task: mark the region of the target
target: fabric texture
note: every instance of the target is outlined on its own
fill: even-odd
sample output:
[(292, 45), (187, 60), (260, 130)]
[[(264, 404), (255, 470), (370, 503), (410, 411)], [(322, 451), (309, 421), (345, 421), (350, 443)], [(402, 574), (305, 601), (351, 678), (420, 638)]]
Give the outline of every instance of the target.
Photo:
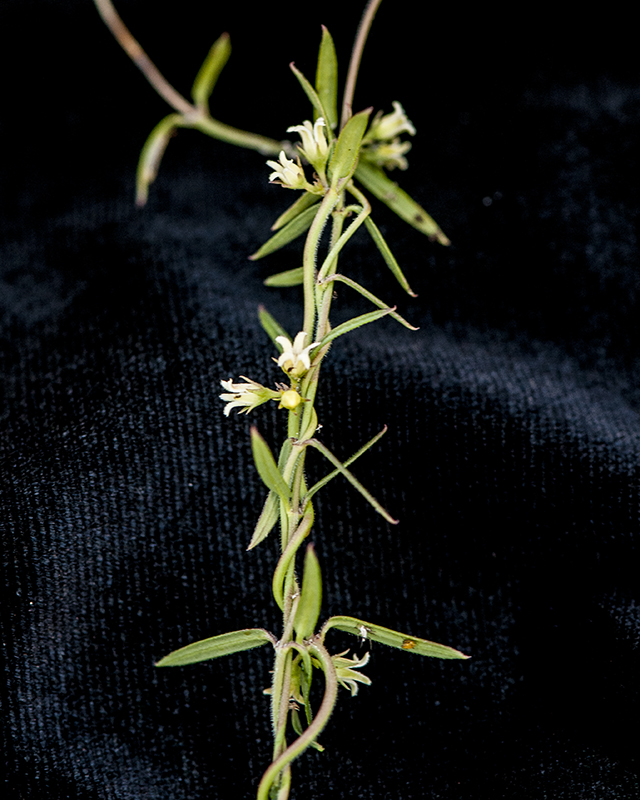
[[(504, 20), (459, 18), (456, 11), (433, 11), (425, 30), (418, 2), (403, 11), (383, 2), (364, 56), (355, 107), (390, 108), (400, 100), (417, 129), (407, 171), (391, 175), (433, 215), (453, 241), (449, 249), (430, 242), (375, 202), (373, 214), (419, 297), (405, 296), (364, 233), (345, 252), (343, 269), (420, 327), (414, 334), (388, 319), (336, 341), (327, 361), (318, 406), (322, 441), (345, 459), (386, 424), (389, 432), (353, 471), (401, 523), (391, 527), (341, 479), (319, 496), (313, 539), (325, 579), (323, 615), (350, 614), (457, 647), (473, 657), (467, 662), (438, 662), (374, 645), (366, 672), (374, 682), (352, 699), (345, 690), (321, 740), (326, 752), (306, 754), (293, 765), (293, 796), (470, 800), (627, 800), (639, 796), (640, 559), (639, 258), (640, 80), (624, 30), (613, 40), (599, 19), (588, 30), (504, 27)], [(133, 206), (136, 159), (145, 136), (168, 110), (115, 44), (87, 0), (21, 0), (0, 4), (6, 91), (0, 188), (0, 319), (2, 388), (0, 526), (7, 593), (0, 614), (4, 655), (2, 746), (6, 791), (11, 800), (217, 800), (252, 796), (270, 757), (268, 648), (193, 667), (157, 670), (154, 661), (189, 641), (248, 626), (280, 631), (270, 580), (278, 555), (275, 537), (245, 552), (266, 493), (252, 465), (248, 431), (253, 422), (274, 448), (285, 434), (284, 415), (273, 406), (225, 418), (219, 381), (244, 375), (269, 384), (279, 376), (256, 312), (261, 303), (294, 335), (301, 323), (299, 289), (266, 289), (264, 277), (300, 265), (299, 242), (260, 262), (248, 261), (294, 194), (269, 184), (264, 158), (184, 130), (171, 142), (144, 210)], [(120, 0), (118, 9), (162, 71), (185, 94), (213, 39), (229, 29), (235, 50), (211, 99), (214, 117), (279, 139), (311, 113), (287, 65), (291, 60), (312, 78), (321, 22), (334, 33), (343, 77), (361, 5), (332, 2), (290, 14), (273, 3), (251, 10), (191, 0), (169, 10), (146, 0)], [(334, 306), (337, 323), (369, 309), (362, 298), (340, 286)], [(329, 645), (361, 654), (370, 646), (336, 632)], [(310, 459), (311, 478), (327, 472), (319, 457)]]

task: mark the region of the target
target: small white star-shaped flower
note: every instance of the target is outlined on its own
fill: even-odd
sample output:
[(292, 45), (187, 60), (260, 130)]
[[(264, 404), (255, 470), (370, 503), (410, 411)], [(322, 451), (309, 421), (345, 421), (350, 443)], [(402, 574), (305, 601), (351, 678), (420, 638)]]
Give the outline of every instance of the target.
[(304, 348), (304, 343), (307, 336), (307, 332), (301, 331), (296, 336), (293, 343), (285, 336), (276, 337), (276, 342), (282, 346), (283, 351), (277, 360), (277, 364), (289, 375), (298, 378), (310, 369), (310, 351), (320, 343), (314, 342)]
[(339, 684), (345, 688), (349, 688), (353, 697), (358, 693), (358, 682), (367, 685), (371, 685), (371, 679), (367, 676), (354, 671), (368, 664), (370, 653), (368, 652), (360, 659), (355, 658), (351, 659), (343, 657), (349, 652), (348, 650), (332, 657), (333, 662), (336, 669), (336, 674)]
[(269, 177), (269, 181), (278, 183), (286, 188), (299, 189), (306, 189), (308, 185), (301, 164), (287, 158), (284, 151), (280, 151), (279, 162), (268, 160), (266, 164), (274, 170)]
[(323, 171), (326, 163), (329, 150), (329, 146), (326, 140), (323, 129), (326, 126), (323, 118), (319, 117), (313, 125), (309, 120), (304, 121), (302, 125), (292, 126), (287, 129), (287, 132), (294, 132), (300, 135), (302, 142), (298, 147), (301, 152), (309, 162), (319, 171)]
[(387, 140), (391, 140), (405, 132), (411, 135), (415, 135), (416, 129), (408, 118), (403, 108), (399, 102), (393, 101), (394, 112), (383, 116), (379, 113), (374, 119), (371, 125), (370, 129), (365, 138), (366, 141), (379, 140), (383, 141)]
[(224, 409), (224, 414), (228, 416), (233, 408), (239, 408), (241, 413), (248, 413), (256, 407), (266, 402), (271, 399), (279, 399), (282, 393), (271, 390), (243, 376), (239, 376), (247, 383), (234, 383), (230, 380), (221, 380), (221, 385), (227, 391), (218, 397), (227, 403)]

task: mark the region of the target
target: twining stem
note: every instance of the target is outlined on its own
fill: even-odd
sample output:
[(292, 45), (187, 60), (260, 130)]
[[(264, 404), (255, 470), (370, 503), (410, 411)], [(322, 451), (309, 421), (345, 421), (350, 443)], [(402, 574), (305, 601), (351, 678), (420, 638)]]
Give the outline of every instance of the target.
[(363, 51), (374, 17), (382, 0), (369, 0), (360, 22), (352, 50), (343, 99), (341, 122), (340, 129), (344, 127), (352, 115), (352, 107), (354, 92)]
[(308, 748), (315, 741), (326, 725), (336, 703), (338, 686), (336, 671), (331, 657), (329, 653), (315, 636), (308, 644), (309, 650), (319, 661), (325, 676), (325, 693), (320, 707), (314, 719), (307, 728), (266, 770), (259, 784), (257, 795), (257, 800), (268, 800), (271, 787), (281, 771), (285, 770), (288, 765)]

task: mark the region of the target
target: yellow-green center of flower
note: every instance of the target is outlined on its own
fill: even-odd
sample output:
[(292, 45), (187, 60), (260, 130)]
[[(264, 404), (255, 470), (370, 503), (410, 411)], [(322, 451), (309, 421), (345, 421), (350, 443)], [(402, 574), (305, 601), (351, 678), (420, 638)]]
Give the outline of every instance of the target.
[(293, 389), (290, 389), (282, 393), (280, 404), (282, 408), (283, 407), (289, 410), (293, 410), (298, 407), (302, 401), (301, 397), (297, 391)]

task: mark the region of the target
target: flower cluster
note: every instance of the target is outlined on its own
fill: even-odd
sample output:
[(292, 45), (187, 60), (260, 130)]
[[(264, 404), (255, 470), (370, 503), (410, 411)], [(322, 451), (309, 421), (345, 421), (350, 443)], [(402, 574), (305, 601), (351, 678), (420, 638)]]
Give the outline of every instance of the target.
[[(320, 116), (313, 125), (306, 119), (303, 124), (289, 127), (286, 132), (298, 133), (302, 141), (298, 146), (299, 151), (314, 168), (323, 180), (329, 151), (329, 147), (323, 130), (326, 126), (324, 119)], [(266, 164), (273, 170), (268, 180), (287, 188), (302, 190), (315, 194), (324, 194), (324, 189), (319, 179), (313, 185), (307, 181), (305, 173), (299, 158), (297, 162), (286, 157), (285, 152), (281, 150), (278, 162), (269, 159)]]
[(404, 170), (409, 166), (405, 155), (411, 148), (411, 142), (401, 142), (399, 137), (403, 132), (415, 136), (416, 130), (399, 102), (393, 101), (394, 112), (383, 116), (379, 111), (372, 122), (369, 130), (363, 140), (363, 148), (362, 152), (365, 159), (387, 169), (391, 170), (397, 167)]

